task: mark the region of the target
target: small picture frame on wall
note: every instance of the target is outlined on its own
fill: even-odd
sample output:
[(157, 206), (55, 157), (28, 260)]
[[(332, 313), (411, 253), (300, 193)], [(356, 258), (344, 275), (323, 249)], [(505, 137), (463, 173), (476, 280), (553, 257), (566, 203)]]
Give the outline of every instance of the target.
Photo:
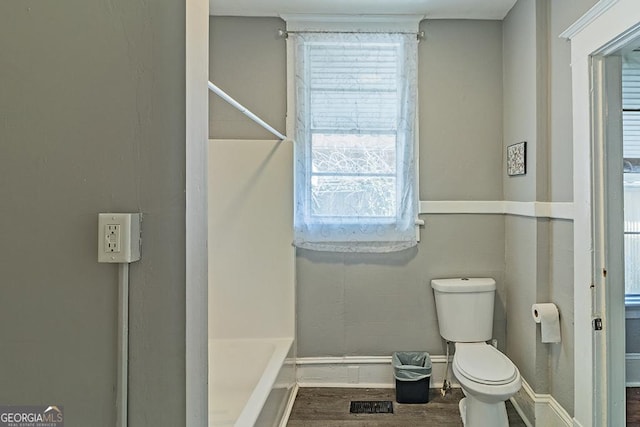
[(526, 174), (526, 141), (521, 142), (517, 143), (507, 146), (507, 172), (509, 176), (513, 176), (522, 175)]

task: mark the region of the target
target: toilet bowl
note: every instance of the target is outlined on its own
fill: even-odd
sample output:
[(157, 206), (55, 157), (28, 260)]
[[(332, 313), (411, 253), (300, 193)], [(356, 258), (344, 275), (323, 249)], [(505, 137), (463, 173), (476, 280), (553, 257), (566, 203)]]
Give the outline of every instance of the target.
[(460, 402), (460, 411), (465, 427), (487, 426), (498, 427), (508, 427), (508, 421), (505, 402), (521, 388), (521, 377), (517, 368), (508, 357), (489, 344), (481, 343), (455, 343), (456, 350), (452, 366), (454, 374), (461, 386), (466, 397)]

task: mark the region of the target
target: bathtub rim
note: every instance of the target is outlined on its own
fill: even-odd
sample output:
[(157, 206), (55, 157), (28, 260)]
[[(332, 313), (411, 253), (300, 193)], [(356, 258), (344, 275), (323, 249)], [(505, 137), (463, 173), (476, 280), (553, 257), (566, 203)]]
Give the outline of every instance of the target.
[(265, 368), (257, 383), (243, 407), (234, 424), (235, 427), (244, 427), (254, 425), (260, 414), (265, 404), (281, 370), (293, 345), (294, 338), (228, 338), (213, 338), (209, 340), (209, 347), (214, 342), (235, 342), (260, 343), (273, 345), (274, 349), (270, 356)]

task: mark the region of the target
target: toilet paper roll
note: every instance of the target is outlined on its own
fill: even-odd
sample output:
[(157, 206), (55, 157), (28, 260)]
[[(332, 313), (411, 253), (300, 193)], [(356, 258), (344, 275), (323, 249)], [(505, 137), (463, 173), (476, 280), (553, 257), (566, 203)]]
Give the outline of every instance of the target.
[(541, 324), (541, 334), (543, 343), (557, 343), (561, 341), (559, 318), (559, 313), (555, 304), (551, 303), (540, 303), (532, 305), (532, 315), (535, 322)]

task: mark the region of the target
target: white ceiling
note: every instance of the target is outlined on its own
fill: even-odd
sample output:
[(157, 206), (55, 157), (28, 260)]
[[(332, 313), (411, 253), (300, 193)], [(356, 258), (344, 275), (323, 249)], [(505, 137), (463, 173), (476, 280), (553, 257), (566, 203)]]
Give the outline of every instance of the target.
[(348, 14), (359, 15), (386, 14), (390, 15), (405, 14), (425, 15), (426, 19), (449, 19), (453, 18), (466, 19), (503, 19), (517, 0), (210, 0), (210, 14), (221, 16), (277, 16), (287, 14)]

